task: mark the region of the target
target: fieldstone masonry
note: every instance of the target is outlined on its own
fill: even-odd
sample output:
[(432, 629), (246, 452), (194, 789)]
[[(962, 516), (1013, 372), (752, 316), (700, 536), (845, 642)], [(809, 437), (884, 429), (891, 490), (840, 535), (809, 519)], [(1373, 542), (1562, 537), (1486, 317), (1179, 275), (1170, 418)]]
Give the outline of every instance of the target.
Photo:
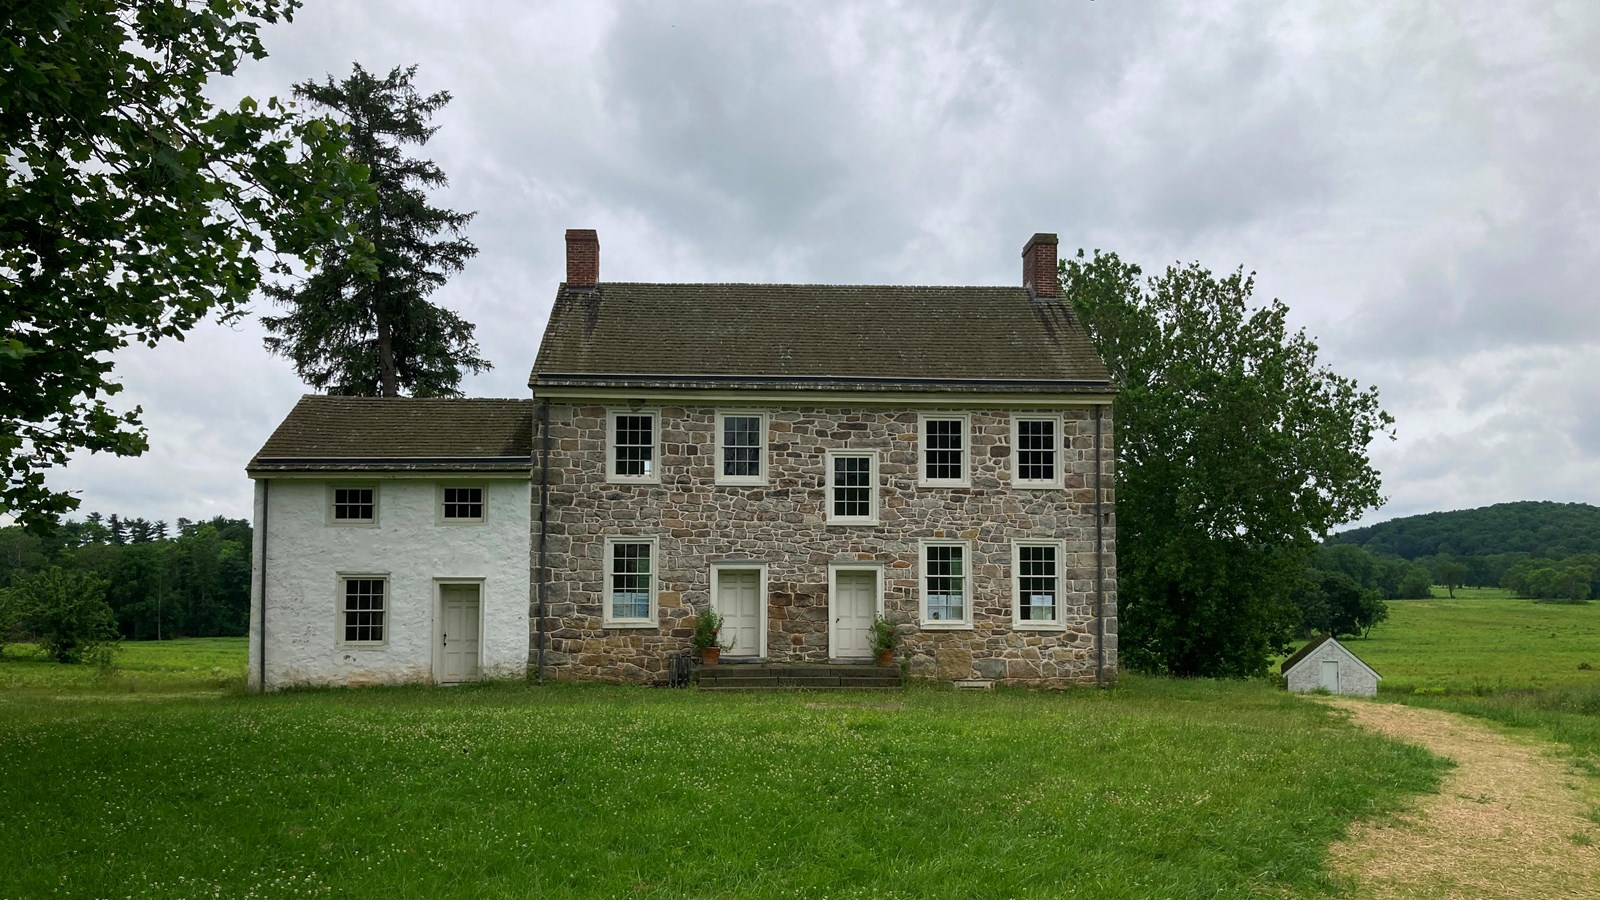
[[(548, 568), (546, 674), (559, 679), (647, 683), (665, 678), (669, 657), (689, 647), (695, 610), (709, 602), (710, 563), (731, 558), (769, 563), (767, 658), (774, 663), (828, 660), (828, 566), (835, 561), (875, 561), (884, 566), (884, 613), (903, 634), (899, 655), (915, 677), (943, 680), (972, 679), (1056, 687), (1097, 681), (1094, 410), (960, 409), (969, 419), (969, 488), (918, 487), (918, 412), (935, 416), (942, 410), (860, 407), (766, 406), (769, 476), (766, 486), (715, 485), (717, 406), (654, 406), (661, 434), (660, 484), (611, 484), (605, 474), (608, 406), (552, 401), (549, 407), (550, 438), (548, 534), (539, 532), (539, 470), (533, 472), (533, 560), (544, 550)], [(602, 626), (605, 539), (608, 535), (657, 537), (658, 628), (609, 629)], [(1063, 627), (1049, 632), (1012, 629), (1012, 540), (1047, 537), (1067, 542), (1062, 584)], [(919, 542), (923, 538), (957, 538), (971, 541), (969, 589), (972, 625), (969, 630), (925, 630), (920, 627)], [(880, 450), (878, 525), (826, 525), (826, 450)], [(1054, 491), (1011, 487), (1011, 416), (1030, 412), (1062, 415), (1064, 486)], [(1104, 678), (1114, 681), (1118, 664), (1111, 414), (1108, 405), (1102, 411)]]

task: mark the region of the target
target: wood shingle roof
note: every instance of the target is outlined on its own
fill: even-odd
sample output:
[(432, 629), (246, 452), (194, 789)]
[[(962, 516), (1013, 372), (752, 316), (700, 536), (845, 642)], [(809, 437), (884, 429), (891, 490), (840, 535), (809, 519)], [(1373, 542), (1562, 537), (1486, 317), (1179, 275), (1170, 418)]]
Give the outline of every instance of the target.
[(336, 470), (528, 470), (531, 465), (534, 404), (533, 400), (472, 398), (378, 398), (304, 395), (246, 467), (252, 472)]

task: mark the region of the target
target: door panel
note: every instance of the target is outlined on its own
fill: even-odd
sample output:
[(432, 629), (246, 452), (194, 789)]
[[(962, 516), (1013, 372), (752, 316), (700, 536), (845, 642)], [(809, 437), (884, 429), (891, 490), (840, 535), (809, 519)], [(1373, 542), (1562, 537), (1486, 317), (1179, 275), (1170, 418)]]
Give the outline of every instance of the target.
[(724, 651), (724, 655), (734, 657), (758, 657), (763, 655), (760, 637), (762, 616), (764, 612), (763, 599), (760, 595), (760, 570), (723, 569), (718, 572), (718, 588), (717, 609), (723, 617), (722, 640), (725, 645), (732, 641), (732, 648)]
[(480, 632), (480, 595), (478, 585), (442, 585), (440, 589), (441, 601), (441, 644), (439, 681), (447, 683), (474, 680), (479, 676)]
[(1338, 669), (1338, 660), (1323, 660), (1320, 664), (1320, 675), (1319, 686), (1337, 694), (1339, 688)]
[(833, 606), (835, 646), (830, 655), (835, 658), (866, 658), (872, 656), (871, 631), (877, 608), (877, 576), (875, 572), (848, 570), (835, 572), (836, 595)]

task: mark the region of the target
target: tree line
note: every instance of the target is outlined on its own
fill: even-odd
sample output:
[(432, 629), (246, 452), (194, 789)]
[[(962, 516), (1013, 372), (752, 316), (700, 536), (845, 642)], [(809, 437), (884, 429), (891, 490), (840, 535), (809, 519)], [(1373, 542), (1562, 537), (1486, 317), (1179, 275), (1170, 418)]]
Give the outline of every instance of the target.
[(181, 518), (171, 527), (165, 522), (92, 513), (84, 519), (63, 521), (53, 532), (42, 536), (18, 526), (0, 528), (0, 612), (0, 639), (41, 639), (63, 628), (78, 628), (101, 637), (137, 640), (242, 635), (248, 630), (252, 543), (250, 522), (219, 516), (202, 522)]

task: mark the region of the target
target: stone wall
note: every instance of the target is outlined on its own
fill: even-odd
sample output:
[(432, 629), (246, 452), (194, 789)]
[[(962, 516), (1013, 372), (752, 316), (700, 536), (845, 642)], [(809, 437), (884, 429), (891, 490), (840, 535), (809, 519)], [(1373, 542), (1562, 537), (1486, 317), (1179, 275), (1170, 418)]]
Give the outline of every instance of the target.
[[(765, 560), (769, 569), (767, 657), (771, 662), (821, 662), (829, 659), (828, 567), (831, 562), (870, 561), (884, 566), (884, 611), (903, 635), (899, 655), (914, 676), (945, 680), (981, 679), (1052, 686), (1096, 682), (1094, 409), (1014, 410), (1062, 415), (1063, 488), (1044, 490), (1011, 487), (1011, 409), (911, 410), (788, 406), (767, 408), (769, 477), (766, 486), (715, 485), (716, 406), (656, 406), (661, 434), (660, 484), (608, 484), (605, 474), (607, 411), (616, 407), (552, 402), (549, 409), (551, 451), (548, 537), (539, 533), (539, 470), (534, 471), (533, 547), (536, 571), (540, 541), (547, 541), (547, 675), (563, 679), (649, 682), (664, 678), (669, 656), (688, 647), (695, 610), (709, 602), (711, 562), (732, 559)], [(658, 542), (659, 627), (644, 629), (603, 628), (604, 542), (607, 535), (655, 536)], [(920, 627), (919, 544), (921, 538), (969, 539), (971, 629), (934, 631)], [(1062, 628), (1048, 631), (1018, 631), (1012, 627), (1012, 540), (1063, 539)], [(827, 525), (825, 454), (829, 449), (880, 450), (878, 525)], [(918, 487), (919, 411), (929, 416), (945, 412), (969, 416), (970, 488)], [(1115, 545), (1110, 408), (1104, 407), (1103, 424), (1105, 678), (1110, 682), (1117, 671)]]

